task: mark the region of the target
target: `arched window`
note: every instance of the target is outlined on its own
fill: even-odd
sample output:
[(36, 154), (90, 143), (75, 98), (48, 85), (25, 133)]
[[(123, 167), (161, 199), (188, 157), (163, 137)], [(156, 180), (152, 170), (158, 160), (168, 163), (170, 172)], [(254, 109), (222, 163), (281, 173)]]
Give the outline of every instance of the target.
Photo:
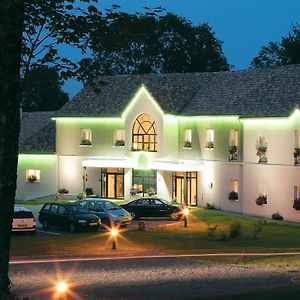
[(157, 143), (156, 138), (155, 121), (148, 114), (144, 113), (140, 115), (139, 115), (135, 121), (133, 126), (132, 135), (132, 150), (137, 151), (157, 151), (156, 146)]

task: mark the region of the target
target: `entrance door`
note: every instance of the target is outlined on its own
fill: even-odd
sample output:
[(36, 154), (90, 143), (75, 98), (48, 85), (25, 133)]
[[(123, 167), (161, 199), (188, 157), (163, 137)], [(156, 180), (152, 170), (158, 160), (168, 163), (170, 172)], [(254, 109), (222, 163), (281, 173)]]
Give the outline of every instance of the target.
[[(190, 205), (197, 205), (197, 173), (195, 172), (187, 172), (186, 175), (187, 198), (187, 204)], [(174, 172), (173, 175), (173, 197), (176, 198), (177, 202), (182, 204), (186, 204), (184, 202), (184, 188), (185, 190), (184, 181), (184, 173), (182, 172)]]
[(110, 168), (106, 168), (108, 169), (102, 169), (101, 172), (101, 197), (104, 198), (109, 198), (113, 199), (120, 198), (124, 198), (124, 169)]

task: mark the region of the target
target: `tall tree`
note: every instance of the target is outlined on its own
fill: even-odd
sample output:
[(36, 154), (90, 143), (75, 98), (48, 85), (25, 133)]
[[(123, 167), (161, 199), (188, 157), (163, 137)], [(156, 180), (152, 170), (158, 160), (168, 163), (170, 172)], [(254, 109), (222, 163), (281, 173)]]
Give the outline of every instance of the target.
[(19, 91), (19, 77), (21, 53), (21, 47), (23, 23), (24, 11), (24, 1), (20, 0), (2, 0), (0, 6), (0, 13), (1, 17), (0, 26), (0, 171), (2, 175), (0, 178), (0, 276), (0, 299), (5, 300), (10, 299), (8, 269), (10, 244), (11, 238), (11, 228), (16, 182), (16, 176), (18, 149), (19, 117), (19, 106), (20, 102)]
[(216, 38), (214, 33), (208, 24), (194, 26), (187, 20), (170, 13), (163, 15), (159, 15), (155, 13), (132, 14), (109, 11), (102, 20), (101, 26), (93, 26), (99, 29), (92, 32), (90, 44), (95, 59), (89, 61), (89, 68), (98, 74), (134, 74), (157, 73), (190, 72), (215, 71), (228, 70), (229, 66), (222, 50), (222, 42)]
[(69, 99), (68, 94), (62, 91), (62, 86), (63, 82), (60, 79), (57, 71), (55, 68), (51, 68), (47, 66), (34, 66), (28, 71), (22, 81), (22, 89), (23, 93), (22, 106), (25, 111), (47, 111), (56, 110), (63, 106)]
[[(0, 294), (0, 300), (6, 300), (11, 298), (9, 289), (10, 285), (8, 274), (10, 242), (11, 238), (11, 227), (15, 193), (18, 153), (19, 121), (19, 110), (21, 97), (20, 88), (20, 74), (23, 79), (31, 68), (32, 64), (39, 65), (53, 64), (60, 73), (62, 78), (75, 77), (84, 77), (78, 70), (78, 65), (67, 58), (58, 56), (57, 45), (62, 44), (73, 46), (84, 52), (87, 46), (84, 42), (90, 22), (93, 18), (102, 18), (99, 12), (93, 5), (88, 5), (86, 10), (74, 9), (73, 4), (77, 0), (59, 0), (55, 1), (49, 0), (36, 0), (26, 1), (24, 6), (24, 0), (1, 0), (0, 5), (0, 125), (0, 170), (2, 175), (0, 179)], [(84, 3), (97, 2), (97, 0), (79, 0)]]
[(258, 56), (254, 57), (251, 63), (251, 67), (262, 68), (266, 68), (274, 66), (294, 64), (300, 64), (300, 26), (296, 24), (291, 27), (289, 34), (285, 37), (282, 37), (281, 42), (271, 42), (266, 46), (262, 47), (259, 52)]

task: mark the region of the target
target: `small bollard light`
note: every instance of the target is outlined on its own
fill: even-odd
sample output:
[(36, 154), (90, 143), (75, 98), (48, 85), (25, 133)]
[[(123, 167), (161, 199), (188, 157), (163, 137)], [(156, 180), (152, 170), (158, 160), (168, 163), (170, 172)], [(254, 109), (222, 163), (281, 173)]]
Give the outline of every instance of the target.
[(116, 239), (118, 234), (118, 230), (114, 228), (112, 229), (111, 229), (110, 233), (112, 237), (112, 249), (115, 250), (116, 250)]
[(189, 209), (188, 208), (184, 208), (183, 210), (184, 220), (184, 227), (187, 227), (187, 223), (189, 223), (187, 221), (189, 213)]

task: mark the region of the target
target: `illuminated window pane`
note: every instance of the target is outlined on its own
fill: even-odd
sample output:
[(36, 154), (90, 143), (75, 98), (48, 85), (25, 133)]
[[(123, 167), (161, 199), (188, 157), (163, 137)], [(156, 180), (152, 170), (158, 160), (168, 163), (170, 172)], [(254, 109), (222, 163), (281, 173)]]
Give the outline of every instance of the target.
[(40, 170), (38, 169), (26, 169), (26, 174), (25, 172), (26, 180), (26, 181), (33, 182), (39, 182), (40, 180)]
[(81, 138), (80, 145), (91, 145), (92, 143), (92, 130), (90, 129), (83, 128), (85, 129), (81, 129)]

